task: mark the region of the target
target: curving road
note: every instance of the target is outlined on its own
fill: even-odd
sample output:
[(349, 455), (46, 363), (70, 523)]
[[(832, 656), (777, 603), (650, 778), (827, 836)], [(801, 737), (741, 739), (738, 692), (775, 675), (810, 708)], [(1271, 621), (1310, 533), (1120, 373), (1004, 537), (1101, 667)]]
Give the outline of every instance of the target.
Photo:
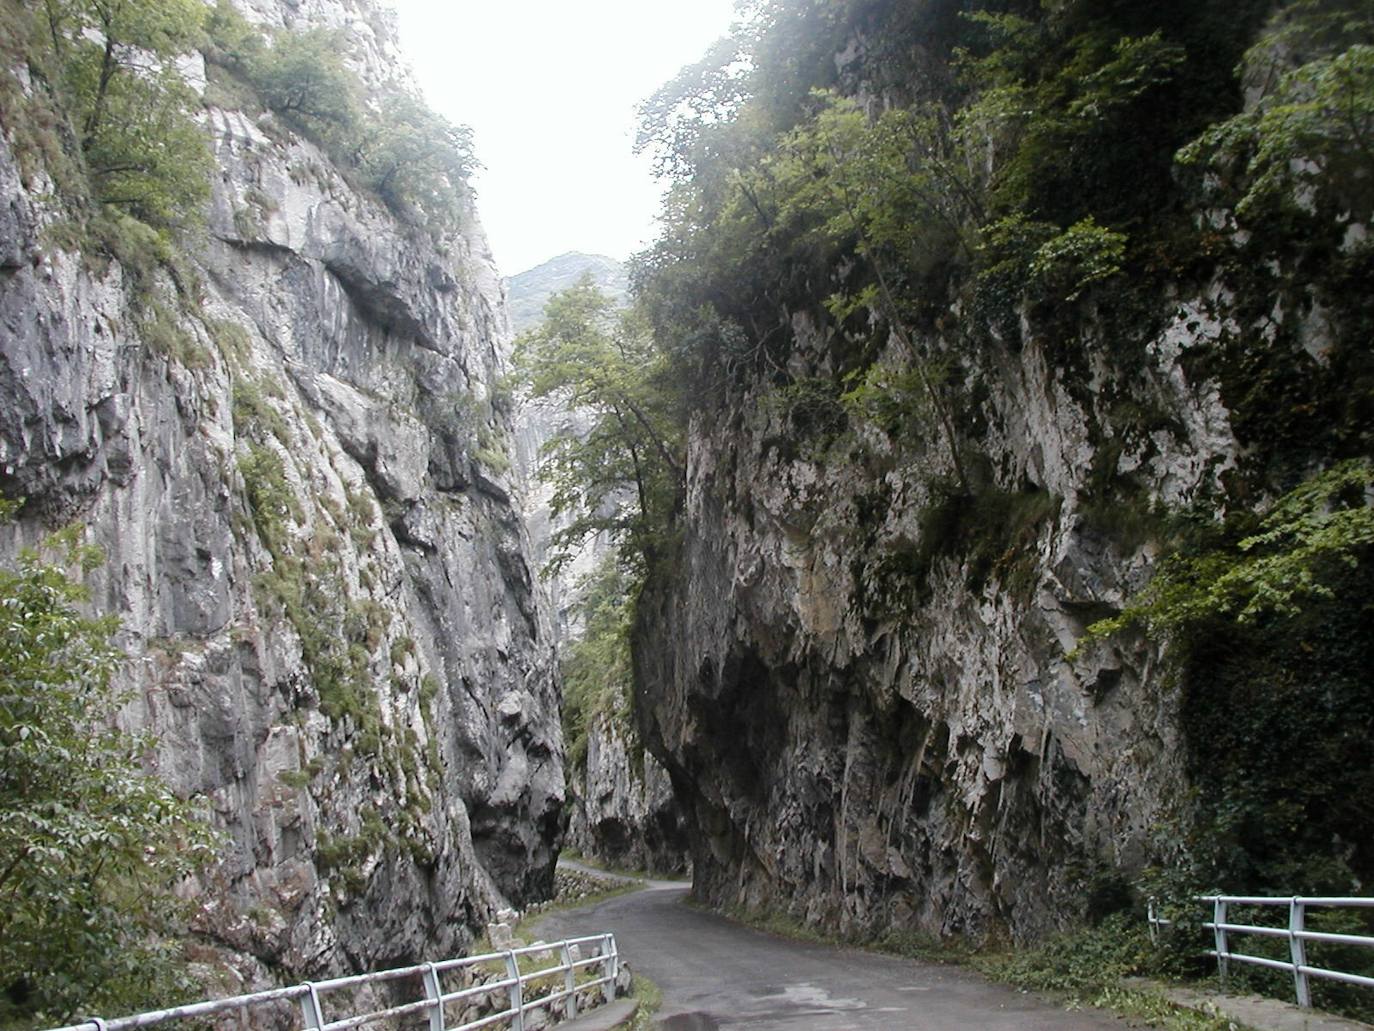
[(664, 995), (659, 1027), (673, 1031), (708, 1031), (719, 1027), (758, 1031), (897, 1031), (1100, 1031), (1124, 1028), (1122, 1021), (1100, 1013), (1068, 1012), (1010, 988), (992, 984), (965, 970), (780, 938), (741, 926), (716, 915), (681, 904), (687, 889), (680, 883), (648, 882), (646, 889), (575, 911), (551, 915), (536, 926), (546, 940), (613, 931), (621, 953), (632, 967), (657, 983)]

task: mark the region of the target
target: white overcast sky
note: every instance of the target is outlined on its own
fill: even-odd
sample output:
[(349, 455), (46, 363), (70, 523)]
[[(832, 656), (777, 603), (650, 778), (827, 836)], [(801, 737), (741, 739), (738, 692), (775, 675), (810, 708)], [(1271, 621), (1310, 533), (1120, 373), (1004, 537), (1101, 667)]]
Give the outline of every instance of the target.
[(485, 167), (476, 180), (479, 210), (501, 273), (509, 277), (572, 249), (624, 259), (652, 238), (660, 192), (645, 159), (632, 156), (636, 106), (685, 65), (700, 60), (709, 45), (729, 31), (733, 0), (390, 0), (399, 12), (402, 44), (431, 105), (452, 120), (472, 126), (477, 156)]

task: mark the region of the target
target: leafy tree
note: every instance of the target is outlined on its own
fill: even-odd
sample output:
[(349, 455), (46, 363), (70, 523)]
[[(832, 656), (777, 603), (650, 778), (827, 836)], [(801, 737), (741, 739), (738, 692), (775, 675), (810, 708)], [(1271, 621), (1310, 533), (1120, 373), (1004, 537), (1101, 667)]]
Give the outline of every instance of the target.
[[(383, 93), (374, 109), (363, 103), (363, 86), (342, 60), (343, 41), (339, 33), (327, 30), (277, 33), (270, 47), (250, 49), (245, 64), (248, 77), (267, 105), (297, 129), (320, 143), (339, 163), (360, 173), (362, 185), (374, 192), (395, 214), (416, 222), (430, 221), (440, 226), (454, 226), (462, 219), (468, 193), (467, 182), (476, 166), (470, 128), (451, 123), (414, 95), (395, 88)], [(229, 39), (235, 38), (233, 27), (225, 20)]]
[(1218, 618), (1249, 624), (1269, 615), (1296, 616), (1313, 599), (1336, 599), (1338, 590), (1332, 586), (1346, 571), (1367, 561), (1374, 546), (1374, 508), (1368, 500), (1374, 492), (1374, 463), (1350, 459), (1309, 479), (1281, 498), (1261, 521), (1258, 530), (1229, 547), (1192, 554), (1182, 553), (1165, 560), (1146, 589), (1119, 616), (1094, 624), (1089, 631), (1094, 636), (1110, 635), (1136, 623), (1159, 635), (1183, 633)]
[[(1374, 654), (1374, 463), (1362, 458), (1338, 463), (1297, 485), (1258, 519), (1245, 512), (1231, 518), (1235, 526), (1205, 526), (1195, 541), (1163, 561), (1145, 589), (1117, 617), (1090, 626), (1090, 639), (1137, 627), (1170, 647), (1171, 688), (1177, 690), (1187, 767), (1198, 792), (1161, 849), (1170, 867), (1162, 885), (1182, 897), (1204, 887), (1312, 894), (1348, 894), (1374, 872), (1374, 697), (1369, 690), (1368, 673)], [(1278, 754), (1302, 754), (1301, 764), (1274, 761)]]
[(361, 146), (359, 164), (371, 187), (396, 214), (432, 218), (444, 224), (455, 225), (462, 215), (467, 190), (466, 183), (476, 166), (470, 128), (453, 124), (411, 94), (394, 90), (384, 96), (378, 114), (369, 117)]
[[(1281, 214), (1300, 216), (1322, 208), (1324, 221), (1333, 213), (1366, 222), (1374, 213), (1374, 190), (1368, 171), (1374, 164), (1374, 44), (1374, 17), (1353, 3), (1308, 2), (1296, 5), (1288, 20), (1253, 48), (1247, 58), (1248, 78), (1268, 80), (1261, 101), (1251, 109), (1216, 124), (1178, 153), (1181, 164), (1208, 167), (1237, 195), (1236, 212), (1250, 223)], [(1293, 54), (1320, 55), (1284, 70), (1282, 58)]]
[[(834, 293), (827, 307), (841, 320), (862, 309), (872, 310), (886, 322), (936, 417), (950, 459), (961, 485), (969, 485), (959, 452), (949, 400), (942, 394), (940, 377), (930, 368), (909, 314), (908, 300), (926, 272), (968, 249), (964, 227), (981, 215), (981, 200), (959, 141), (936, 111), (893, 108), (872, 119), (855, 100), (819, 91), (817, 114), (782, 137), (774, 153), (760, 163), (754, 176), (741, 177), (741, 189), (768, 228), (785, 231), (796, 240), (816, 239), (829, 248), (845, 245), (864, 260), (872, 279), (858, 282), (856, 289)], [(775, 198), (771, 211), (761, 198)]]
[(544, 475), (554, 485), (554, 515), (572, 515), (571, 522), (554, 536), (555, 568), (566, 562), (581, 542), (602, 531), (627, 548), (626, 560), (642, 569), (653, 564), (663, 551), (665, 529), (681, 488), (683, 443), (674, 393), (663, 381), (665, 369), (643, 320), (633, 312), (613, 313), (612, 302), (586, 278), (580, 284), (549, 299), (542, 325), (517, 340), (516, 363), (533, 398), (557, 398), (565, 409), (584, 413), (591, 418), (585, 433), (574, 426), (554, 436), (547, 445)]
[(228, 67), (244, 70), (260, 57), (264, 46), (264, 35), (245, 18), (231, 0), (216, 0), (215, 6), (208, 13), (205, 26), (206, 34), (205, 52), (207, 59)]
[(341, 34), (332, 30), (318, 29), (304, 32), (281, 31), (275, 34), (269, 46), (262, 49), (249, 63), (249, 76), (267, 105), (303, 131), (329, 145), (334, 143), (344, 149), (356, 144), (361, 118), (360, 88), (356, 78), (345, 66), (340, 55), (344, 46)]
[(563, 730), (569, 761), (575, 766), (585, 766), (588, 735), (593, 722), (600, 716), (610, 717), (620, 728), (631, 732), (632, 669), (629, 642), (634, 588), (630, 577), (614, 554), (607, 556), (580, 586), (575, 611), (583, 621), (583, 634), (566, 648), (562, 665), (564, 684)]
[(212, 838), (188, 805), (140, 767), (148, 740), (113, 729), (113, 718), (124, 699), (109, 684), (121, 656), (110, 640), (117, 626), (113, 618), (91, 618), (80, 613), (88, 592), (66, 572), (73, 566), (88, 572), (100, 559), (95, 550), (81, 545), (74, 527), (49, 539), (43, 552), (23, 551), (14, 570), (0, 570), (0, 1024), (64, 1021), (79, 1009), (135, 1009), (165, 1000), (188, 988), (174, 939), (181, 907), (173, 893), (179, 881), (209, 861)]
[(712, 46), (700, 62), (687, 66), (639, 107), (640, 126), (636, 137), (635, 152), (652, 154), (657, 176), (686, 182), (699, 171), (713, 167), (731, 168), (738, 160), (730, 145), (743, 135), (730, 130), (741, 116), (750, 93), (750, 64), (743, 58), (741, 42), (727, 36)]
[(161, 230), (179, 230), (199, 224), (208, 194), (212, 163), (205, 135), (190, 115), (198, 100), (176, 68), (176, 59), (200, 44), (206, 8), (196, 0), (44, 0), (42, 11), (49, 42), (71, 118), (77, 130), (96, 196), (104, 203), (127, 212)]

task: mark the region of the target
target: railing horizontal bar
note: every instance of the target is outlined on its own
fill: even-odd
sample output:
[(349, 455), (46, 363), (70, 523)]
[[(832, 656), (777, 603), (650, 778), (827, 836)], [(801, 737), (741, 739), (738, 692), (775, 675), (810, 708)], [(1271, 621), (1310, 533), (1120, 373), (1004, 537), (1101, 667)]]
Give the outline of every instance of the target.
[(1304, 966), (1300, 968), (1302, 972), (1310, 976), (1374, 988), (1374, 977), (1365, 976), (1309, 966)]
[(611, 978), (607, 976), (575, 986), (572, 990), (563, 989), (532, 999), (523, 1001), (525, 1010), (542, 1008), (551, 1003), (559, 1001), (569, 996), (610, 983)]
[(525, 1001), (524, 1006), (525, 1010), (540, 1009), (559, 1001), (574, 993), (566, 990), (562, 990), (545, 996), (541, 996), (535, 999)]
[(350, 987), (354, 987), (423, 975), (428, 968), (427, 964), (356, 975), (352, 975), (314, 982), (314, 986), (317, 992), (325, 992)]
[[(541, 943), (509, 950), (330, 979), (227, 998), (211, 1000), (104, 1021), (88, 1020), (69, 1025), (54, 1031), (133, 1031), (178, 1019), (207, 1017), (250, 1009), (257, 1006), (295, 1001), (313, 992), (317, 994), (386, 983), (487, 964), (508, 962), (513, 956), (557, 956), (560, 961), (556, 965), (443, 994), (436, 999), (427, 997), (373, 1012), (352, 1015), (324, 1024), (324, 1031), (348, 1031), (373, 1022), (399, 1018), (446, 1005), (479, 996), (508, 995), (515, 986), (545, 980), (558, 984), (561, 990), (526, 1003), (524, 1010), (540, 1009), (571, 996), (611, 983), (614, 979), (608, 975), (568, 988), (556, 980), (590, 967), (607, 967), (616, 950), (610, 935), (597, 935), (551, 943)], [(508, 1020), (522, 1012), (518, 1006), (457, 1027), (453, 1031), (470, 1031)], [(587, 958), (561, 962), (567, 948), (593, 944), (597, 950)]]
[(524, 956), (539, 955), (547, 953), (554, 953), (560, 951), (561, 945), (557, 943), (553, 944), (541, 944), (516, 948), (502, 954), (502, 958), (508, 954), (513, 954), (518, 957)]
[(378, 1020), (402, 1016), (432, 1007), (434, 1002), (428, 999), (422, 999), (417, 1001), (378, 1011), (361, 1014), (326, 1023), (320, 1031), (346, 1031)]
[(443, 972), (460, 967), (479, 964), (486, 962), (500, 962), (506, 958), (507, 952), (497, 952), (465, 957), (461, 957), (437, 962), (433, 965), (438, 971)]
[[(122, 1031), (155, 1025), (169, 1020), (208, 1015), (278, 1001), (292, 1000), (309, 992), (303, 984), (253, 994), (203, 1002), (105, 1021), (105, 1027), (110, 1031)], [(90, 1031), (97, 1026), (95, 1021), (89, 1020), (62, 1028), (56, 1031)]]
[(596, 935), (579, 938), (567, 939), (567, 944), (571, 946), (574, 945), (578, 946), (595, 943), (600, 945), (605, 943), (606, 936), (604, 935)]
[[(1230, 960), (1262, 966), (1270, 968), (1292, 971), (1294, 965), (1290, 962), (1281, 961), (1232, 952), (1228, 952), (1225, 957)], [(1208, 950), (1206, 954), (1216, 958), (1219, 954), (1214, 950)]]
[(1302, 930), (1294, 933), (1296, 937), (1305, 940), (1374, 947), (1374, 937), (1369, 936), (1317, 931)]
[(506, 1020), (516, 1015), (519, 1011), (515, 1009), (509, 1009), (503, 1012), (491, 1015), (473, 1022), (459, 1026), (462, 1031), (475, 1031), (480, 1028)]
[(1206, 929), (1214, 930), (1219, 928), (1228, 932), (1246, 933), (1272, 937), (1289, 938), (1290, 932), (1285, 928), (1270, 927), (1259, 925), (1251, 925), (1224, 923), (1219, 925), (1211, 922), (1207, 922), (1200, 925)]
[(1267, 897), (1222, 895), (1220, 896), (1195, 896), (1197, 901), (1212, 902), (1219, 901), (1229, 904), (1286, 906), (1295, 901), (1305, 906), (1374, 908), (1374, 897), (1333, 897), (1329, 896), (1311, 897)]
[(446, 1004), (450, 1002), (458, 1001), (483, 994), (494, 994), (508, 989), (513, 982), (509, 981), (502, 983), (484, 984), (458, 990), (450, 993), (446, 993), (441, 996), (441, 1001)]

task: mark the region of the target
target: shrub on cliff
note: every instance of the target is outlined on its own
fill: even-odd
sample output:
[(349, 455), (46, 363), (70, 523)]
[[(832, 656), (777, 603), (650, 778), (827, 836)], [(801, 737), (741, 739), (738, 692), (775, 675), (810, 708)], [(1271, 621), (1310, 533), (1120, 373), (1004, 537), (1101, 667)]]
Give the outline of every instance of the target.
[(99, 558), (71, 529), (49, 539), (43, 552), (23, 551), (15, 569), (0, 570), (0, 1026), (40, 1026), (65, 1020), (78, 1011), (127, 1010), (154, 1004), (190, 989), (174, 939), (181, 907), (174, 893), (177, 884), (209, 859), (210, 834), (187, 805), (141, 767), (148, 740), (113, 728), (113, 717), (124, 700), (109, 683), (121, 656), (110, 640), (116, 621), (81, 614), (88, 593), (67, 569), (89, 570)]
[[(277, 32), (268, 46), (232, 43), (244, 57), (224, 61), (242, 70), (265, 104), (296, 129), (321, 145), (341, 167), (360, 176), (360, 185), (375, 194), (396, 215), (412, 223), (447, 228), (458, 225), (466, 207), (468, 179), (476, 165), (469, 128), (448, 121), (413, 94), (393, 87), (368, 101), (364, 85), (341, 58), (345, 43), (337, 31)], [(239, 41), (242, 29), (220, 33), (231, 41)]]
[(340, 33), (323, 29), (304, 32), (278, 32), (269, 47), (259, 47), (246, 63), (250, 79), (265, 104), (299, 130), (327, 146), (345, 150), (354, 143), (359, 132), (361, 115), (359, 82), (344, 65), (339, 55), (344, 45)]
[(190, 113), (199, 100), (177, 67), (178, 58), (199, 46), (206, 10), (197, 0), (143, 0), (113, 3), (100, 0), (47, 0), (41, 6), (41, 30), (32, 34), (29, 59), (55, 87), (83, 157), (91, 192), (99, 202), (134, 216), (163, 232), (181, 231), (199, 224), (208, 195), (212, 161), (205, 135)]

